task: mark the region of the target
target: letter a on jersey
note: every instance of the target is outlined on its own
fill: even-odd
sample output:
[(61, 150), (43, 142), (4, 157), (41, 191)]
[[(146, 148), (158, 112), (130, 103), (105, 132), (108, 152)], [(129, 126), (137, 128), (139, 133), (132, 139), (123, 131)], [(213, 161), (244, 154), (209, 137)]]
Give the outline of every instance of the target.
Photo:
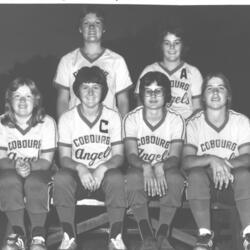
[(186, 68), (182, 69), (180, 77), (180, 79), (184, 78), (187, 79), (187, 75)]

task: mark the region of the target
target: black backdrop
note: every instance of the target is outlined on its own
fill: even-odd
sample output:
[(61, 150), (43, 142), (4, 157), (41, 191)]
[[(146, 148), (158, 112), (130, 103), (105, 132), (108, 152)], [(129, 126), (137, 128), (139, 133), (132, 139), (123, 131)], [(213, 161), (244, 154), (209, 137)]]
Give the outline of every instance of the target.
[[(107, 17), (107, 31), (104, 38), (104, 45), (123, 55), (128, 65), (133, 81), (135, 82), (141, 70), (147, 65), (158, 59), (155, 46), (157, 29), (166, 22), (178, 22), (184, 27), (189, 48), (185, 60), (199, 68), (203, 75), (213, 71), (221, 71), (229, 78), (233, 91), (233, 108), (238, 111), (250, 116), (249, 79), (248, 75), (250, 71), (249, 63), (250, 59), (250, 6), (187, 6), (123, 5), (101, 5)], [(22, 26), (22, 19), (15, 20), (14, 11), (20, 11), (24, 13), (33, 13), (29, 17), (34, 26), (46, 19), (46, 16), (37, 14), (48, 10), (54, 13), (54, 21), (62, 23), (65, 28), (65, 34), (68, 38), (67, 43), (62, 40), (60, 42), (60, 49), (55, 53), (45, 51), (42, 55), (38, 51), (34, 51), (32, 56), (23, 60), (14, 60), (10, 68), (1, 73), (0, 78), (1, 89), (0, 94), (1, 101), (0, 106), (1, 113), (3, 112), (4, 92), (9, 80), (18, 75), (27, 75), (33, 78), (38, 84), (43, 94), (45, 107), (49, 114), (55, 116), (55, 97), (56, 93), (52, 86), (52, 81), (59, 58), (64, 54), (75, 48), (81, 41), (77, 28), (78, 12), (81, 5), (71, 4), (32, 5), (26, 4), (20, 5), (0, 5), (0, 10), (8, 12), (11, 19)], [(51, 46), (55, 46), (52, 36), (48, 38), (46, 33), (47, 28), (41, 30), (44, 34), (44, 39), (51, 39)], [(26, 39), (32, 39), (33, 34), (27, 30), (29, 35)], [(14, 48), (6, 46), (5, 50), (10, 52)], [(73, 31), (70, 33), (66, 32), (69, 27)], [(6, 31), (8, 28), (8, 23), (6, 23)], [(25, 39), (21, 40), (25, 44)], [(133, 103), (131, 93), (131, 102)]]

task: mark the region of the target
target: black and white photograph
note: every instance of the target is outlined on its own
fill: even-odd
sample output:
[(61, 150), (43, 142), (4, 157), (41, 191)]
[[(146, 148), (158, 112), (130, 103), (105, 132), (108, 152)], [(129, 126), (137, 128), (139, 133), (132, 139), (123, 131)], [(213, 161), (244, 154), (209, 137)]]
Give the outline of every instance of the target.
[(100, 1), (20, 1), (0, 1), (0, 29), (1, 33), (0, 60), (0, 250), (250, 250), (250, 102), (250, 66), (250, 4), (241, 2), (187, 1), (133, 1), (126, 0)]

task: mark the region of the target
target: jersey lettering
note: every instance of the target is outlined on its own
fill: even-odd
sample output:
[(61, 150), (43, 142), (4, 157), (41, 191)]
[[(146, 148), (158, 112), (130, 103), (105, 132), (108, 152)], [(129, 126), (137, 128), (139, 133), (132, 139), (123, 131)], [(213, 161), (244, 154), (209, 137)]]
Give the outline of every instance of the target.
[(103, 118), (100, 122), (100, 127), (99, 128), (100, 132), (104, 133), (108, 133), (108, 129), (107, 126), (109, 122), (107, 120), (103, 120)]
[(138, 155), (140, 158), (141, 159), (148, 162), (159, 162), (163, 161), (167, 158), (168, 154), (168, 150), (165, 150), (163, 154), (146, 153), (145, 150), (145, 149), (138, 148)]
[(79, 137), (73, 140), (74, 145), (77, 147), (79, 147), (79, 146), (91, 143), (99, 143), (107, 145), (111, 144), (110, 143), (110, 137), (108, 136), (99, 135), (95, 135), (91, 134), (92, 135), (87, 135)]
[(211, 149), (218, 148), (223, 148), (228, 149), (232, 151), (236, 151), (235, 150), (237, 146), (237, 143), (233, 143), (233, 142), (227, 140), (223, 140), (217, 139), (218, 140), (214, 140), (206, 141), (206, 142), (201, 144), (200, 147), (201, 147), (201, 151), (204, 152)]
[(91, 152), (86, 152), (84, 148), (80, 148), (75, 151), (75, 158), (81, 160), (87, 160), (89, 161), (88, 165), (91, 166), (93, 166), (95, 164), (96, 160), (101, 160), (107, 158), (111, 152), (112, 148), (111, 147), (107, 147), (107, 149), (103, 152), (97, 152), (99, 153), (94, 152), (90, 153)]
[(180, 77), (180, 79), (184, 78), (187, 79), (187, 75), (186, 68), (182, 69)]
[(10, 151), (13, 150), (23, 148), (31, 148), (40, 149), (41, 145), (41, 141), (39, 140), (31, 140), (27, 139), (29, 140), (17, 140), (11, 141), (8, 143), (8, 147)]

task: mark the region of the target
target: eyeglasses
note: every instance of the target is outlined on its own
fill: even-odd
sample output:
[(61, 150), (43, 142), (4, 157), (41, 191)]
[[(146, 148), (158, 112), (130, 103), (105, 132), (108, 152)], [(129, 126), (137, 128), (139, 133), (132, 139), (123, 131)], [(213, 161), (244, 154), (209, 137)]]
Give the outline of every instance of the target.
[(144, 94), (146, 95), (144, 96), (151, 96), (155, 95), (153, 96), (159, 96), (157, 97), (163, 96), (164, 92), (165, 91), (161, 88), (158, 88), (153, 90), (149, 88), (145, 88)]

